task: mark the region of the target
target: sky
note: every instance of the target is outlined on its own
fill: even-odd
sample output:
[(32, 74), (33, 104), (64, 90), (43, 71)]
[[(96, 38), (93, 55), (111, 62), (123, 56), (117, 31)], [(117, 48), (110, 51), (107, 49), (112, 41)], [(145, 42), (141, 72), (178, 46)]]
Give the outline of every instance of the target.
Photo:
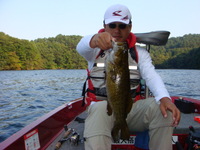
[(132, 30), (133, 33), (142, 33), (160, 30), (166, 30), (171, 32), (170, 37), (178, 37), (187, 34), (200, 34), (200, 0), (0, 0), (0, 31), (13, 37), (21, 39), (34, 40), (40, 38), (45, 38), (54, 37), (59, 34), (66, 35), (79, 35), (83, 36), (87, 35), (94, 34), (101, 28), (103, 27), (103, 17), (105, 12), (108, 7), (114, 4), (122, 4), (127, 6), (131, 12), (133, 25)]

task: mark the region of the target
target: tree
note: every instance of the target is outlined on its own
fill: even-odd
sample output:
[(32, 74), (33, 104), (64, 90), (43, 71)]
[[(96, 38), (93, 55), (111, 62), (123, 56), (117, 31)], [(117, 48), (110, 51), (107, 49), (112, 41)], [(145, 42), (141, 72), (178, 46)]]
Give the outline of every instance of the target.
[[(73, 35), (67, 36), (59, 34), (55, 37), (39, 39), (33, 40), (35, 41), (21, 40), (10, 36), (0, 31), (0, 70), (22, 70), (45, 69), (87, 69), (87, 63), (85, 59), (81, 56), (80, 56), (76, 50), (76, 46), (82, 37)], [(166, 46), (151, 46), (150, 53), (154, 64), (156, 68), (167, 68), (190, 69), (200, 69), (200, 34), (189, 34), (182, 37), (170, 38)]]

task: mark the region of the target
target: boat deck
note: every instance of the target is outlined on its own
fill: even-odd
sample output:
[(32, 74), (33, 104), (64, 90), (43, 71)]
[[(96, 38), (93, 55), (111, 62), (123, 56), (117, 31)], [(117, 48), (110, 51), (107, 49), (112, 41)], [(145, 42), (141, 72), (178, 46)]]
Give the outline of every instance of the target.
[[(70, 140), (67, 141), (63, 143), (59, 149), (60, 150), (84, 150), (83, 134), (84, 127), (84, 123), (80, 123), (77, 121), (72, 121), (72, 122), (68, 124), (68, 128), (72, 128), (73, 129), (78, 133), (79, 133), (80, 136), (79, 140), (78, 145), (74, 145), (74, 144), (70, 142)], [(55, 147), (59, 140), (62, 139), (63, 136), (65, 131), (63, 131), (60, 135), (47, 149), (48, 150), (56, 150)], [(77, 117), (79, 117), (83, 119), (87, 118), (86, 117), (86, 112), (84, 112)]]
[(189, 133), (189, 127), (191, 126), (195, 127), (193, 128), (196, 129), (200, 130), (200, 123), (199, 123), (196, 121), (194, 121), (194, 117), (197, 116), (199, 116), (200, 114), (196, 113), (192, 113), (188, 114), (181, 113), (181, 119), (179, 125), (175, 128), (174, 133), (175, 134), (182, 134)]
[[(200, 124), (198, 122), (194, 121), (194, 117), (197, 116), (199, 116), (199, 114), (195, 113), (186, 114), (182, 113), (181, 118), (181, 120), (179, 126), (175, 128), (174, 133), (175, 134), (184, 134), (189, 133), (189, 126), (192, 126), (196, 129), (200, 130)], [(68, 128), (72, 128), (80, 134), (80, 139), (78, 145), (75, 145), (69, 141), (69, 140), (63, 143), (59, 150), (84, 150), (83, 134), (84, 124), (85, 123), (80, 123), (76, 121), (72, 121), (68, 126)], [(58, 140), (62, 139), (64, 133), (64, 131), (56, 141), (49, 146), (47, 150), (55, 150), (55, 145), (57, 144)], [(85, 112), (78, 116), (78, 117), (82, 118), (86, 118), (86, 112)]]

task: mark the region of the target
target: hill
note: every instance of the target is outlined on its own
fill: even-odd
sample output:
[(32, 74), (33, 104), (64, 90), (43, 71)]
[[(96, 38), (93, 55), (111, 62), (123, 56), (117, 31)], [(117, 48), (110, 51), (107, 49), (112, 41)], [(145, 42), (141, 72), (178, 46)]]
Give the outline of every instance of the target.
[[(61, 34), (54, 37), (49, 38), (37, 39), (33, 41), (23, 40), (11, 37), (0, 31), (0, 70), (25, 70), (48, 69), (83, 69), (87, 68), (87, 63), (84, 58), (79, 55), (76, 50), (76, 46), (82, 37), (73, 35), (69, 36), (61, 35)], [(151, 46), (151, 51), (150, 51), (152, 58), (154, 64), (157, 69), (200, 69), (200, 34), (189, 34), (182, 37), (170, 38), (165, 46)]]
[(76, 50), (76, 46), (79, 41), (81, 38), (81, 36), (73, 36), (75, 35), (70, 36), (58, 35), (54, 38), (48, 38), (33, 40), (35, 41), (22, 40), (15, 38), (9, 36), (2, 32), (0, 32), (0, 70), (24, 70), (47, 69), (77, 69), (86, 68), (87, 66), (87, 62), (78, 54)]
[(150, 54), (151, 52), (152, 59), (154, 63), (156, 68), (163, 69), (200, 69), (200, 34), (190, 34), (186, 35), (182, 36), (184, 37), (171, 38), (169, 39), (167, 44), (166, 45), (161, 47), (153, 46), (152, 45)]

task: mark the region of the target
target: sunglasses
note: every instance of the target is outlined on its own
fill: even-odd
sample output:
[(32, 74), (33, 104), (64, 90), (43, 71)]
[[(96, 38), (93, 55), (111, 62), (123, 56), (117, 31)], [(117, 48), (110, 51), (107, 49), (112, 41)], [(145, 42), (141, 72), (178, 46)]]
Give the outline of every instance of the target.
[(127, 24), (118, 24), (118, 25), (113, 23), (109, 23), (111, 24), (108, 24), (109, 28), (114, 29), (118, 26), (119, 29), (125, 29), (127, 26)]

